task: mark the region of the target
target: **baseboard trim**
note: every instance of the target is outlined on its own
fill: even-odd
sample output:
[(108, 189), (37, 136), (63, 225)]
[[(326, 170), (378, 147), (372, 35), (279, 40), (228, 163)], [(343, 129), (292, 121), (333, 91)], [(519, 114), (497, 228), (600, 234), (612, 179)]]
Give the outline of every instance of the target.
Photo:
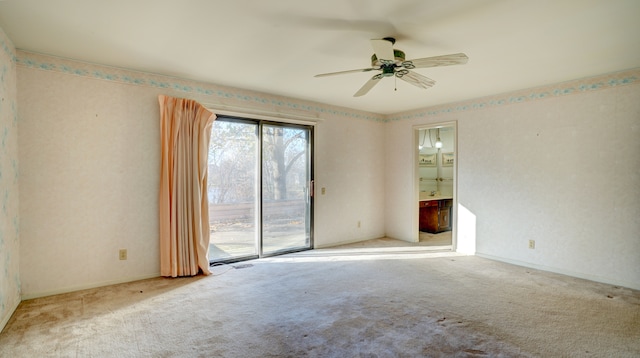
[(27, 300), (43, 297), (73, 292), (88, 289), (124, 283), (137, 281), (147, 279), (159, 277), (161, 273), (157, 273), (126, 278), (115, 280), (106, 281), (84, 285), (72, 286), (49, 291), (36, 292), (30, 293), (23, 293), (21, 297), (22, 301)]
[(15, 312), (19, 305), (21, 301), (17, 301), (14, 305), (14, 307), (11, 307), (8, 312), (6, 316), (2, 318), (2, 321), (0, 321), (0, 333), (2, 332), (6, 325), (9, 321)]
[(637, 283), (621, 280), (617, 280), (599, 276), (582, 273), (550, 266), (536, 264), (492, 255), (476, 252), (476, 256), (496, 261), (504, 262), (515, 265), (564, 275), (578, 278), (596, 282), (608, 284), (616, 286), (620, 286), (636, 290), (640, 290), (640, 283), (636, 282)]
[(332, 247), (350, 244), (356, 243), (364, 241), (386, 238), (388, 237), (386, 236), (379, 236), (381, 237), (363, 238), (355, 239), (336, 242), (335, 243), (321, 244), (320, 245), (314, 244), (314, 248), (317, 249), (331, 248)]

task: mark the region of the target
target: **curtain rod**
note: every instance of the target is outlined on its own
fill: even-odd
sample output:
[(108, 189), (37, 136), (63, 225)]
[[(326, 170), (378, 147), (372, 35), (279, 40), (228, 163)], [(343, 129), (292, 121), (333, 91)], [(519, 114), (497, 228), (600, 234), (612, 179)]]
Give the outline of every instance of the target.
[(323, 118), (312, 116), (308, 116), (300, 114), (274, 112), (256, 109), (219, 104), (206, 103), (202, 103), (202, 105), (211, 110), (216, 114), (240, 117), (247, 117), (257, 119), (274, 120), (305, 124), (314, 124), (324, 120)]

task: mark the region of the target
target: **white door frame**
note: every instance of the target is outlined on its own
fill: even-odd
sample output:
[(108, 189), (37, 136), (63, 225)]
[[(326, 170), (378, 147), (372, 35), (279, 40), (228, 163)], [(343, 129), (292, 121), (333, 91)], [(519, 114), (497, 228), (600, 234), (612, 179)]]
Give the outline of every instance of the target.
[(453, 127), (454, 131), (454, 154), (453, 177), (453, 192), (452, 219), (451, 223), (452, 227), (452, 251), (456, 251), (457, 247), (457, 235), (458, 209), (457, 201), (458, 197), (457, 192), (458, 140), (458, 130), (457, 121), (442, 122), (416, 125), (412, 126), (414, 139), (413, 154), (414, 172), (413, 176), (414, 180), (414, 200), (412, 201), (414, 217), (412, 221), (413, 222), (414, 242), (419, 242), (419, 212), (418, 207), (420, 192), (419, 157), (419, 151), (418, 147), (420, 144), (419, 131), (423, 130), (449, 127)]

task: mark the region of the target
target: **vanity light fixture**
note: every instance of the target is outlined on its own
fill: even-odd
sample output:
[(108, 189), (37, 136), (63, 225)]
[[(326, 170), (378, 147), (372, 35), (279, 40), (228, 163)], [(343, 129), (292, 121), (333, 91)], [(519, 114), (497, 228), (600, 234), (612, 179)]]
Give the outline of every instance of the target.
[(437, 139), (435, 145), (435, 147), (439, 149), (442, 148), (443, 144), (439, 136), (439, 127), (437, 130)]

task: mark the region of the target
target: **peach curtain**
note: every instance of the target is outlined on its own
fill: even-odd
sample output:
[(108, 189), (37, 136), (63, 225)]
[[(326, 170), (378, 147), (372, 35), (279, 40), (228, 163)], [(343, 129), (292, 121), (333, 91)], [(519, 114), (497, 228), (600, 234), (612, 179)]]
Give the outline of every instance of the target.
[(211, 127), (216, 116), (194, 100), (182, 99), (159, 95), (161, 122), (161, 169), (159, 201), (161, 276), (195, 276), (201, 271), (205, 276), (209, 274), (208, 250), (210, 237), (207, 190), (207, 161)]

